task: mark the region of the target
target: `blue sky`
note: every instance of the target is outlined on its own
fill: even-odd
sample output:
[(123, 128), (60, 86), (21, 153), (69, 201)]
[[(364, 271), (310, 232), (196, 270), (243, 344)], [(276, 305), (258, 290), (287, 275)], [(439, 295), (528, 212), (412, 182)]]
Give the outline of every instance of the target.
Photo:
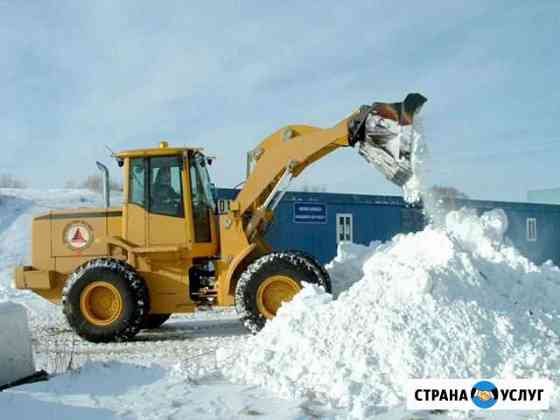
[[(288, 123), (304, 123), (330, 127), (362, 103), (402, 100), (407, 92), (419, 91), (430, 99), (423, 110), (424, 133), (431, 150), (430, 183), (454, 186), (476, 199), (523, 200), (528, 189), (559, 186), (558, 172), (560, 107), (558, 35), (560, 26), (560, 1), (386, 2), (295, 2), (183, 2), (46, 1), (24, 2), (0, 0), (0, 125), (1, 139), (0, 172), (16, 173), (36, 187), (62, 186), (70, 178), (79, 179), (96, 172), (94, 160), (109, 162), (104, 144), (116, 150), (154, 146), (162, 138), (173, 144), (201, 146), (218, 158), (211, 172), (218, 186), (233, 186), (243, 179), (245, 153), (271, 132)], [(329, 191), (396, 195), (400, 193), (352, 150), (343, 150), (317, 163), (299, 178), (296, 185), (322, 185)]]

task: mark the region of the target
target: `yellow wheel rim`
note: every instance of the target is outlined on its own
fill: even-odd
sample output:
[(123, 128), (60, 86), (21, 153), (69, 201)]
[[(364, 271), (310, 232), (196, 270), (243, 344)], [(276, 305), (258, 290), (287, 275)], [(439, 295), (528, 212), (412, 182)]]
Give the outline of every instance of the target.
[(268, 278), (263, 282), (262, 282), (257, 291), (257, 310), (267, 319), (273, 319), (282, 303), (290, 301), (301, 289), (301, 287), (298, 282), (289, 277), (280, 275), (276, 275)]
[(106, 326), (111, 324), (119, 318), (123, 310), (123, 300), (121, 295), (117, 288), (108, 282), (102, 281), (97, 281), (91, 283), (85, 287), (81, 294), (80, 301), (80, 308), (83, 315), (87, 321), (96, 326)]

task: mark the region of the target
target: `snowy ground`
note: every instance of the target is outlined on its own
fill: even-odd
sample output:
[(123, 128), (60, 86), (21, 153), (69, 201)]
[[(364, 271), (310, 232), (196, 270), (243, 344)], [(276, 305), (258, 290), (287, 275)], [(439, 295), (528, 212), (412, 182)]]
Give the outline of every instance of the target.
[[(17, 387), (0, 394), (0, 419), (109, 419), (113, 418), (142, 419), (270, 418), (281, 419), (348, 418), (348, 410), (329, 404), (329, 398), (320, 397), (308, 391), (316, 387), (305, 375), (301, 376), (303, 393), (293, 392), (288, 395), (291, 399), (279, 398), (286, 395), (273, 385), (293, 374), (311, 354), (294, 357), (294, 349), (317, 350), (318, 342), (303, 336), (297, 341), (283, 343), (270, 339), (264, 346), (275, 346), (279, 357), (289, 357), (287, 369), (293, 367), (291, 372), (274, 372), (275, 366), (270, 362), (259, 365), (264, 338), (250, 338), (231, 310), (208, 311), (186, 316), (175, 316), (158, 331), (140, 333), (133, 342), (112, 344), (93, 344), (82, 341), (69, 330), (59, 308), (44, 301), (30, 293), (15, 290), (11, 287), (13, 265), (29, 262), (30, 236), (30, 221), (33, 216), (51, 209), (100, 206), (100, 198), (82, 190), (55, 190), (45, 191), (0, 189), (0, 195), (8, 196), (0, 205), (0, 300), (11, 300), (26, 306), (30, 317), (37, 366), (57, 375), (48, 382)], [(331, 275), (339, 279), (338, 292), (361, 279), (367, 260), (388, 258), (399, 249), (398, 241), (380, 248), (384, 251), (375, 256), (378, 243), (369, 247), (351, 246), (341, 249), (337, 258), (329, 267)], [(293, 305), (293, 313), (266, 328), (263, 337), (274, 331), (294, 332), (294, 322), (310, 325), (308, 317), (325, 318), (321, 312), (334, 313), (328, 297), (311, 292)], [(390, 420), (417, 420), (457, 418), (457, 413), (406, 412), (402, 404), (391, 404), (391, 408), (378, 407), (368, 417)], [(548, 413), (472, 412), (465, 417), (475, 419), (493, 418), (505, 420), (527, 418), (560, 419), (559, 411), (554, 410)], [(421, 271), (423, 261), (403, 263), (406, 252), (410, 258), (428, 259), (434, 256), (409, 249), (394, 263), (386, 261), (387, 270), (375, 272), (388, 281), (391, 269)], [(409, 354), (401, 367), (398, 363), (386, 372), (399, 373), (412, 364)], [(223, 376), (224, 365), (236, 370), (230, 376), (244, 381), (239, 383), (231, 382)], [(449, 257), (449, 261), (467, 261), (461, 249)], [(314, 308), (308, 314), (300, 305), (307, 298)], [(385, 380), (372, 371), (366, 379), (373, 382)], [(424, 237), (410, 237), (421, 245), (433, 232)], [(347, 348), (348, 360), (340, 360), (341, 365), (352, 360), (351, 349)], [(268, 369), (268, 375), (255, 373), (255, 369)], [(436, 368), (425, 368), (425, 373), (442, 372)], [(380, 354), (379, 343), (371, 343), (376, 347), (372, 354)], [(555, 279), (555, 269), (551, 268), (546, 275)], [(220, 366), (217, 365), (217, 349), (228, 349), (220, 352)], [(340, 298), (348, 304), (351, 291)], [(247, 364), (245, 372), (240, 373), (240, 361)], [(349, 342), (361, 346), (362, 342), (350, 337)], [(343, 322), (333, 321), (331, 328), (338, 328)], [(559, 354), (554, 354), (549, 361), (555, 362)], [(426, 359), (420, 366), (435, 363)], [(444, 280), (437, 290), (443, 290)], [(68, 365), (74, 368), (65, 373)], [(362, 305), (361, 310), (369, 311)]]

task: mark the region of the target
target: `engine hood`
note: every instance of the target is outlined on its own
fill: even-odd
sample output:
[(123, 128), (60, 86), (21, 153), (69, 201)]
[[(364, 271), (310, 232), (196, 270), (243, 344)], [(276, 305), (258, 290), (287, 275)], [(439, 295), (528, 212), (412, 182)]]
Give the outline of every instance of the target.
[[(50, 227), (50, 248), (52, 257), (76, 256), (81, 255), (85, 256), (106, 255), (106, 245), (95, 240), (102, 237), (111, 236), (119, 236), (121, 231), (122, 209), (118, 208), (84, 208), (59, 211), (52, 211), (46, 214), (38, 216), (34, 219), (34, 225), (48, 223)], [(33, 241), (44, 242), (45, 238), (36, 237)]]

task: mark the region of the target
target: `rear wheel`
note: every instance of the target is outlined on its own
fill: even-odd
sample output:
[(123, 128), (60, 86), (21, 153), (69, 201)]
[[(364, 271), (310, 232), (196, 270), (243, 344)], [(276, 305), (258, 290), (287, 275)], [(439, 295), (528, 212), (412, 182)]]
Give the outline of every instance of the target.
[(171, 316), (171, 314), (148, 314), (142, 325), (142, 329), (156, 329), (163, 325)]
[(235, 305), (243, 323), (254, 334), (264, 327), (266, 321), (275, 317), (283, 302), (289, 301), (301, 290), (303, 282), (314, 284), (330, 289), (330, 281), (322, 275), (318, 269), (304, 256), (296, 252), (273, 252), (258, 259), (249, 266), (241, 276), (236, 287)]
[(77, 269), (69, 278), (63, 292), (63, 311), (70, 325), (78, 335), (87, 340), (93, 342), (125, 341), (136, 335), (145, 321), (149, 308), (149, 297), (147, 288), (145, 284), (132, 267), (121, 261), (108, 258), (102, 258), (89, 261)]

